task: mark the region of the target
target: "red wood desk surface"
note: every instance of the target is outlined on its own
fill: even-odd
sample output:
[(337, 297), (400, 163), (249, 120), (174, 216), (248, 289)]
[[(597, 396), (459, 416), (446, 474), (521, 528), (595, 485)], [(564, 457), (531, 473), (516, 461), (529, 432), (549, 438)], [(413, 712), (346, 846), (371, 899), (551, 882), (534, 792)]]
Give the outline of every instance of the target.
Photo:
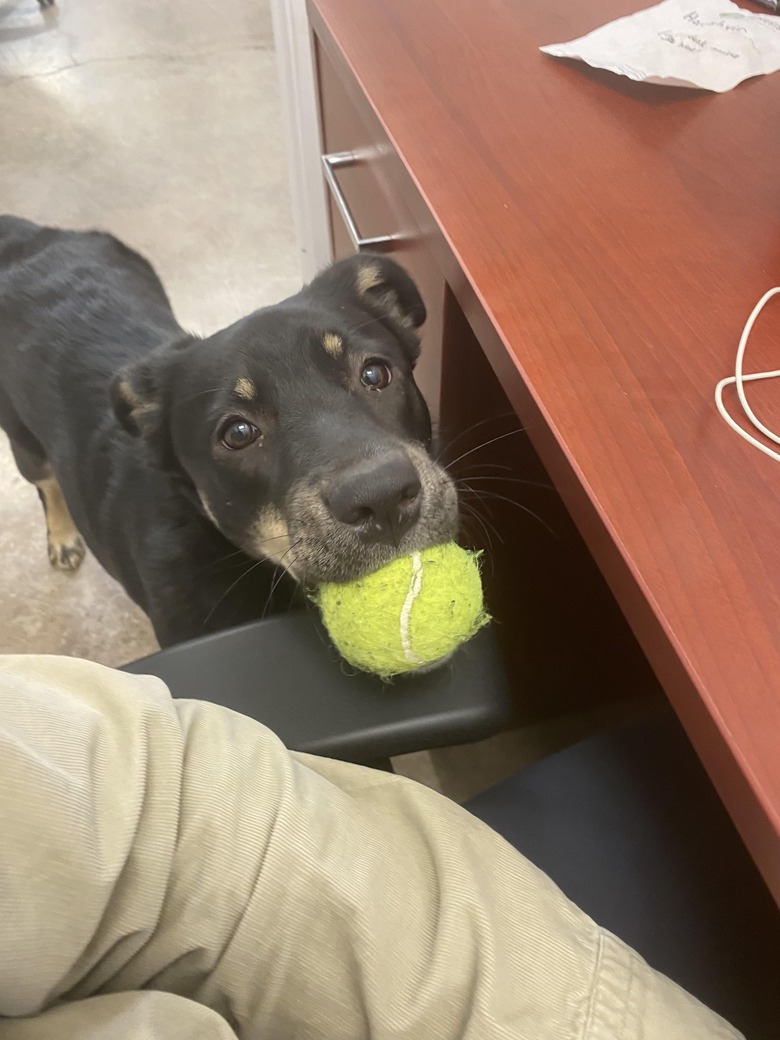
[[(568, 40), (647, 4), (637, 0), (363, 0), (310, 0), (311, 21), (324, 47), (351, 72), (401, 158), (438, 228), (432, 250), (481, 337), (483, 347), (625, 612), (769, 885), (780, 901), (780, 465), (744, 443), (722, 422), (713, 405), (714, 384), (731, 370), (742, 325), (762, 292), (780, 282), (780, 73), (748, 81), (726, 95), (640, 84), (539, 53), (539, 45)], [(747, 367), (780, 368), (780, 298), (765, 311), (751, 344)], [(767, 420), (780, 430), (780, 381), (751, 391)]]

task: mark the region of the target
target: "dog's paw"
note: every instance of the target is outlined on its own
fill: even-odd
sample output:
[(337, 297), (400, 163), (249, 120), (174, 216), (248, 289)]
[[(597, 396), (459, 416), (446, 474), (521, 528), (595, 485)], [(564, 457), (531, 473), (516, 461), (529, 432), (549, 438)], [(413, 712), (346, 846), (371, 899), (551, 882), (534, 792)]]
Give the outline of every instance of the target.
[(86, 551), (85, 545), (81, 537), (77, 536), (71, 541), (59, 544), (49, 541), (48, 546), (48, 554), (50, 563), (55, 569), (71, 573), (77, 571), (83, 561)]

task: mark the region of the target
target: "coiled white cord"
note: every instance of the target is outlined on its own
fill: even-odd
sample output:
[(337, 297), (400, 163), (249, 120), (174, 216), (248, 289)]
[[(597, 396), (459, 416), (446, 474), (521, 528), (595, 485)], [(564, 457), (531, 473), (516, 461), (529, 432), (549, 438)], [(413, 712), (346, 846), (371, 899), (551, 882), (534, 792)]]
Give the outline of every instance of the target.
[(744, 383), (753, 381), (780, 377), (780, 370), (743, 375), (744, 354), (750, 334), (757, 318), (769, 300), (775, 295), (780, 293), (780, 285), (767, 291), (758, 302), (751, 313), (744, 327), (737, 351), (734, 375), (723, 379), (717, 384), (715, 391), (715, 401), (722, 418), (744, 439), (773, 459), (780, 462), (780, 454), (743, 429), (728, 412), (723, 402), (723, 388), (729, 385), (735, 384), (738, 397), (745, 414), (754, 427), (776, 444), (780, 445), (780, 437), (764, 425), (757, 417), (748, 402), (744, 388)]

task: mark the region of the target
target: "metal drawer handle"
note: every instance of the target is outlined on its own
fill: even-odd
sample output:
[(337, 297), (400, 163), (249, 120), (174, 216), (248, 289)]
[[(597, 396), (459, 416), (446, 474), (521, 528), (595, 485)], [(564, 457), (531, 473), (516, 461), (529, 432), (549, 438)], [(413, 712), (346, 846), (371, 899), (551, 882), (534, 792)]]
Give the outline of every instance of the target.
[(397, 237), (391, 235), (368, 237), (361, 236), (344, 194), (338, 182), (335, 170), (352, 167), (360, 164), (361, 159), (352, 152), (340, 152), (321, 155), (325, 178), (337, 208), (346, 226), (348, 234), (355, 249), (359, 251), (367, 250), (380, 251), (386, 251), (392, 248), (398, 241)]

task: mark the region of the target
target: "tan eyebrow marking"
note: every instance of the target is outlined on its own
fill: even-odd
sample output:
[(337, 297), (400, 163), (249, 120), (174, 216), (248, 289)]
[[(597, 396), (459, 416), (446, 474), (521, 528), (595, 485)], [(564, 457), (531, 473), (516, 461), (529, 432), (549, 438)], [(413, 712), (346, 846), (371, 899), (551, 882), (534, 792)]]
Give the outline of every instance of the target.
[(256, 396), (256, 388), (252, 380), (245, 377), (240, 377), (234, 385), (233, 392), (238, 396), (248, 400), (253, 400)]
[(334, 333), (326, 333), (323, 337), (322, 341), (324, 348), (329, 355), (335, 358), (341, 357), (344, 347), (343, 341), (340, 336)]

